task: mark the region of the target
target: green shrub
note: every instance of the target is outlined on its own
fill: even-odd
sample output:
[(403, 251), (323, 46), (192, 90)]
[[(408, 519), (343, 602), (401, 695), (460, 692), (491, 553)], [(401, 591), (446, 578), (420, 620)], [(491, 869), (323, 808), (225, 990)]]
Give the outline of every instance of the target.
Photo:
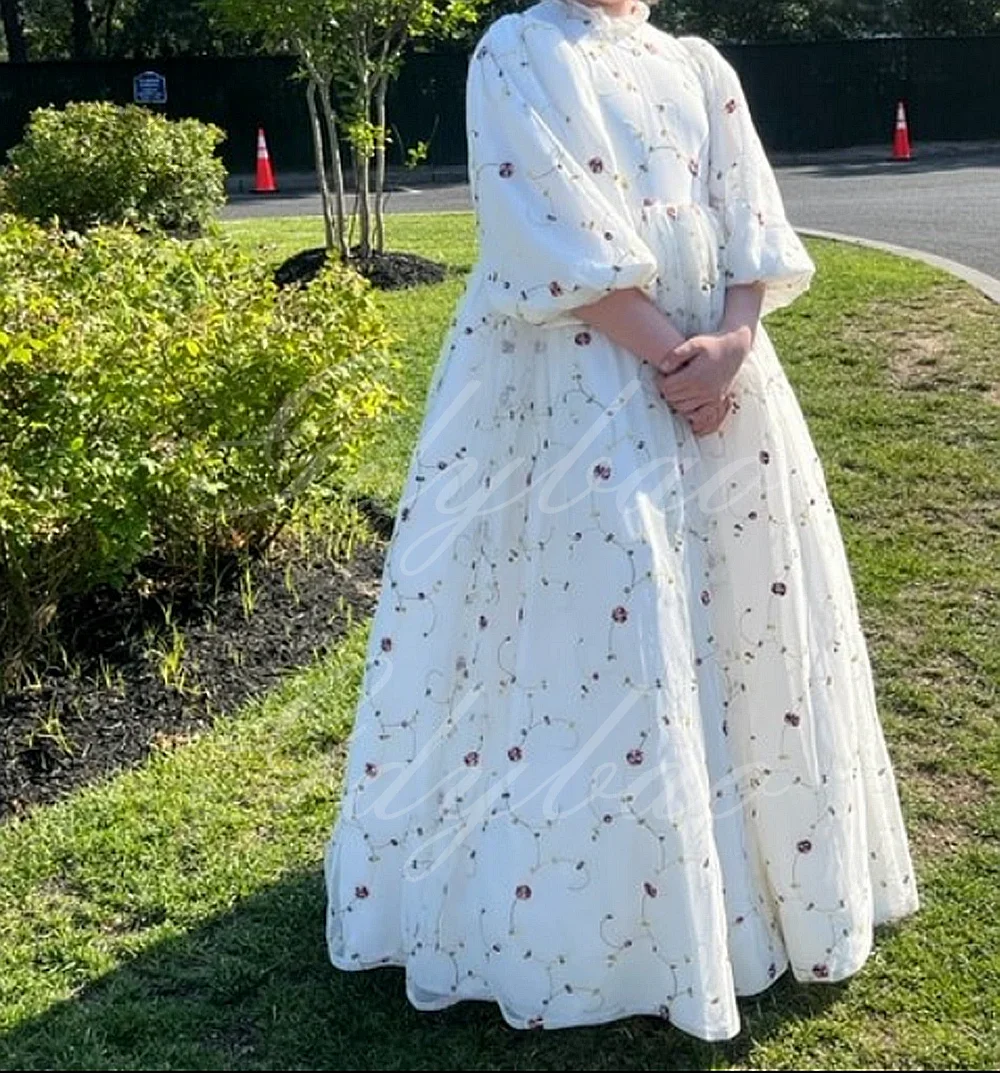
[(106, 102), (71, 102), (62, 110), (49, 106), (32, 111), (24, 141), (9, 152), (9, 165), (4, 174), (4, 208), (44, 223), (55, 219), (66, 228), (82, 230), (98, 224), (126, 224), (141, 229), (156, 227), (188, 234), (199, 233), (225, 199), (225, 167), (214, 151), (225, 135), (219, 127), (193, 119), (170, 120), (138, 105), (119, 106)]
[(307, 492), (328, 497), (331, 472), (354, 464), (374, 422), (406, 405), (387, 383), (399, 360), (369, 283), (332, 259), (307, 288), (277, 289), (267, 267), (223, 238), (144, 237), (125, 227), (96, 227), (85, 235), (63, 233), (8, 214), (0, 216), (0, 564), (0, 657), (22, 667), (25, 653), (43, 636), (62, 596), (105, 582), (119, 586), (142, 557), (154, 553), (172, 567), (199, 566), (207, 549), (252, 546), (281, 526)]

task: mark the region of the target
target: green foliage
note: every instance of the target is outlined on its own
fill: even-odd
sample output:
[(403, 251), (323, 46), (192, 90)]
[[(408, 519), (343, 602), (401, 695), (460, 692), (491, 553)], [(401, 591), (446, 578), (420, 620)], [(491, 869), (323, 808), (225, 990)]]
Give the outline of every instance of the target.
[(245, 54), (253, 51), (254, 41), (238, 27), (229, 32), (215, 23), (202, 0), (19, 0), (31, 59), (54, 59), (128, 56), (150, 58), (159, 56), (205, 54), (222, 55)]
[[(779, 40), (820, 40), (870, 37), (880, 35), (918, 35), (986, 34), (1000, 32), (1000, 7), (995, 0), (807, 0), (672, 0), (651, 0), (651, 20), (671, 33), (697, 33), (719, 42), (745, 42)], [(530, 7), (534, 0), (490, 0), (484, 16), (489, 20)], [(481, 29), (472, 26), (461, 36), (471, 44)]]
[(0, 459), (0, 652), (10, 668), (41, 639), (61, 597), (103, 583), (121, 585), (146, 555), (155, 555), (173, 569), (197, 568), (206, 553), (265, 542), (313, 494), (329, 495), (318, 480), (353, 461), (379, 418), (403, 403), (388, 384), (392, 340), (367, 280), (331, 259), (309, 287), (278, 290), (266, 265), (226, 240), (143, 237), (126, 227), (97, 226), (85, 235), (66, 234), (6, 213), (0, 220)]
[(413, 169), (427, 160), (429, 151), (429, 141), (425, 140), (420, 140), (414, 145), (408, 148), (405, 166), (410, 169)]
[(353, 119), (344, 124), (349, 141), (361, 159), (367, 159), (374, 156), (376, 148), (380, 143), (384, 146), (388, 140), (384, 129), (362, 117)]
[[(286, 27), (310, 4), (317, 11), (321, 3), (331, 7), (341, 0), (284, 0), (280, 3), (264, 3), (259, 0), (220, 0), (238, 16), (224, 25), (214, 16), (218, 0), (87, 0), (90, 13), (86, 50), (73, 36), (72, 0), (23, 0), (25, 31), (32, 59), (66, 58), (87, 53), (103, 56), (228, 55), (253, 53), (259, 46), (259, 22), (284, 20)], [(653, 8), (653, 19), (673, 32), (702, 32), (726, 41), (855, 37), (881, 33), (948, 35), (984, 34), (1000, 32), (1000, 6), (993, 0), (753, 0), (660, 0)], [(488, 0), (482, 16), (487, 20), (531, 6), (534, 0)], [(421, 17), (438, 3), (428, 0), (365, 0), (368, 7), (386, 9), (419, 2)], [(481, 30), (469, 22), (457, 32), (470, 43)]]
[(225, 167), (214, 151), (226, 135), (219, 127), (191, 118), (172, 120), (137, 105), (118, 106), (106, 101), (70, 102), (64, 109), (38, 108), (32, 113), (24, 141), (9, 152), (10, 165), (5, 171), (5, 208), (43, 223), (55, 219), (64, 226), (78, 231), (97, 224), (125, 223), (138, 228), (157, 227), (187, 233), (199, 232), (225, 200)]

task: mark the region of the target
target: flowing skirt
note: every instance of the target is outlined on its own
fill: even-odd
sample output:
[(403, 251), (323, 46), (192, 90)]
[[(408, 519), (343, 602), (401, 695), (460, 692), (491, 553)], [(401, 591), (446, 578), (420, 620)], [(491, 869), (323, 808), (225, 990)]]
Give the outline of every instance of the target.
[[(328, 956), (339, 969), (405, 965), (407, 996), (420, 1009), (439, 1009), (465, 999), (492, 1000), (514, 1027), (564, 1027), (652, 1013), (705, 1040), (730, 1038), (741, 1028), (736, 997), (758, 993), (789, 967), (798, 981), (837, 981), (859, 970), (871, 951), (873, 926), (915, 911), (918, 898), (894, 776), (877, 714), (872, 674), (841, 534), (807, 425), (763, 323), (733, 386), (737, 407), (717, 433), (698, 438), (659, 396), (650, 366), (583, 327), (537, 327), (488, 313), (474, 273), (440, 355), (386, 558), (349, 753), (341, 807), (325, 852)], [(689, 280), (686, 292), (657, 296), (688, 334), (719, 323), (722, 289), (714, 275), (705, 289), (677, 241), (663, 280)]]

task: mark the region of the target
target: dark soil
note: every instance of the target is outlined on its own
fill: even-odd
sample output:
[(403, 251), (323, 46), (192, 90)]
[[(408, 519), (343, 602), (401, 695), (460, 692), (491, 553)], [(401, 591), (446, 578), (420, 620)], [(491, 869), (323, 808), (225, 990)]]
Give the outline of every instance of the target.
[[(73, 670), (61, 666), (35, 667), (35, 683), (0, 697), (0, 823), (35, 805), (56, 800), (75, 788), (142, 761), (157, 742), (208, 728), (216, 716), (233, 714), (250, 699), (273, 689), (284, 676), (313, 662), (331, 649), (346, 629), (348, 606), (355, 622), (372, 614), (377, 600), (387, 538), (391, 535), (393, 520), (384, 509), (367, 501), (361, 504), (381, 537), (371, 544), (357, 545), (348, 563), (307, 556), (293, 546), (280, 545), (246, 561), (255, 602), (248, 618), (239, 592), (243, 565), (233, 558), (225, 562), (201, 586), (171, 587), (168, 599), (145, 597), (126, 585), (120, 592), (106, 587), (60, 605), (56, 628)], [(170, 650), (173, 632), (162, 611), (165, 602), (183, 639), (184, 690), (163, 683), (156, 654), (148, 655), (144, 629), (156, 628), (156, 648)], [(102, 666), (110, 670), (111, 684), (100, 673)], [(344, 615), (338, 612), (339, 597), (343, 597)]]
[[(446, 278), (447, 266), (412, 253), (387, 251), (382, 253), (373, 253), (366, 259), (360, 257), (359, 250), (355, 247), (350, 258), (346, 263), (368, 279), (376, 287), (383, 290), (395, 290), (441, 282)], [(274, 272), (274, 280), (279, 287), (308, 284), (317, 274), (327, 260), (329, 252), (324, 246), (300, 251), (282, 263)]]

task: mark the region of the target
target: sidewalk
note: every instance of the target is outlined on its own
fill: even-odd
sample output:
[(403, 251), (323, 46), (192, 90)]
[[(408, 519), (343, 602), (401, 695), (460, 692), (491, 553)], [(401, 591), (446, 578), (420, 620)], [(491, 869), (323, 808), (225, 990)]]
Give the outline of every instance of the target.
[[(395, 166), (387, 167), (387, 190), (426, 185), (435, 185), (445, 183), (465, 183), (469, 175), (465, 164), (453, 165), (421, 165), (413, 169)], [(276, 166), (276, 181), (280, 191), (284, 193), (318, 193), (315, 171), (279, 171)], [(250, 194), (256, 178), (253, 173), (233, 173), (227, 177), (227, 192), (232, 195)], [(349, 175), (345, 172), (345, 180), (352, 192)]]
[[(819, 151), (799, 152), (774, 151), (767, 154), (775, 166), (797, 166), (813, 164), (867, 164), (887, 161), (891, 155), (891, 147), (888, 143)], [(446, 165), (421, 165), (413, 169), (391, 165), (387, 170), (387, 191), (430, 185), (466, 183), (467, 169), (465, 164)], [(1000, 139), (976, 141), (950, 141), (917, 143), (912, 146), (913, 162), (1000, 155)], [(276, 166), (276, 180), (281, 192), (291, 194), (316, 194), (318, 190), (314, 171), (282, 171)], [(227, 192), (232, 196), (250, 195), (255, 181), (253, 173), (232, 173), (227, 180)]]
[[(789, 166), (816, 164), (864, 164), (889, 160), (891, 156), (891, 143), (818, 151), (796, 152), (773, 151), (767, 154), (774, 165)], [(911, 149), (913, 161), (948, 160), (994, 156), (1000, 152), (1000, 139), (989, 139), (978, 141), (944, 141), (911, 143)]]

